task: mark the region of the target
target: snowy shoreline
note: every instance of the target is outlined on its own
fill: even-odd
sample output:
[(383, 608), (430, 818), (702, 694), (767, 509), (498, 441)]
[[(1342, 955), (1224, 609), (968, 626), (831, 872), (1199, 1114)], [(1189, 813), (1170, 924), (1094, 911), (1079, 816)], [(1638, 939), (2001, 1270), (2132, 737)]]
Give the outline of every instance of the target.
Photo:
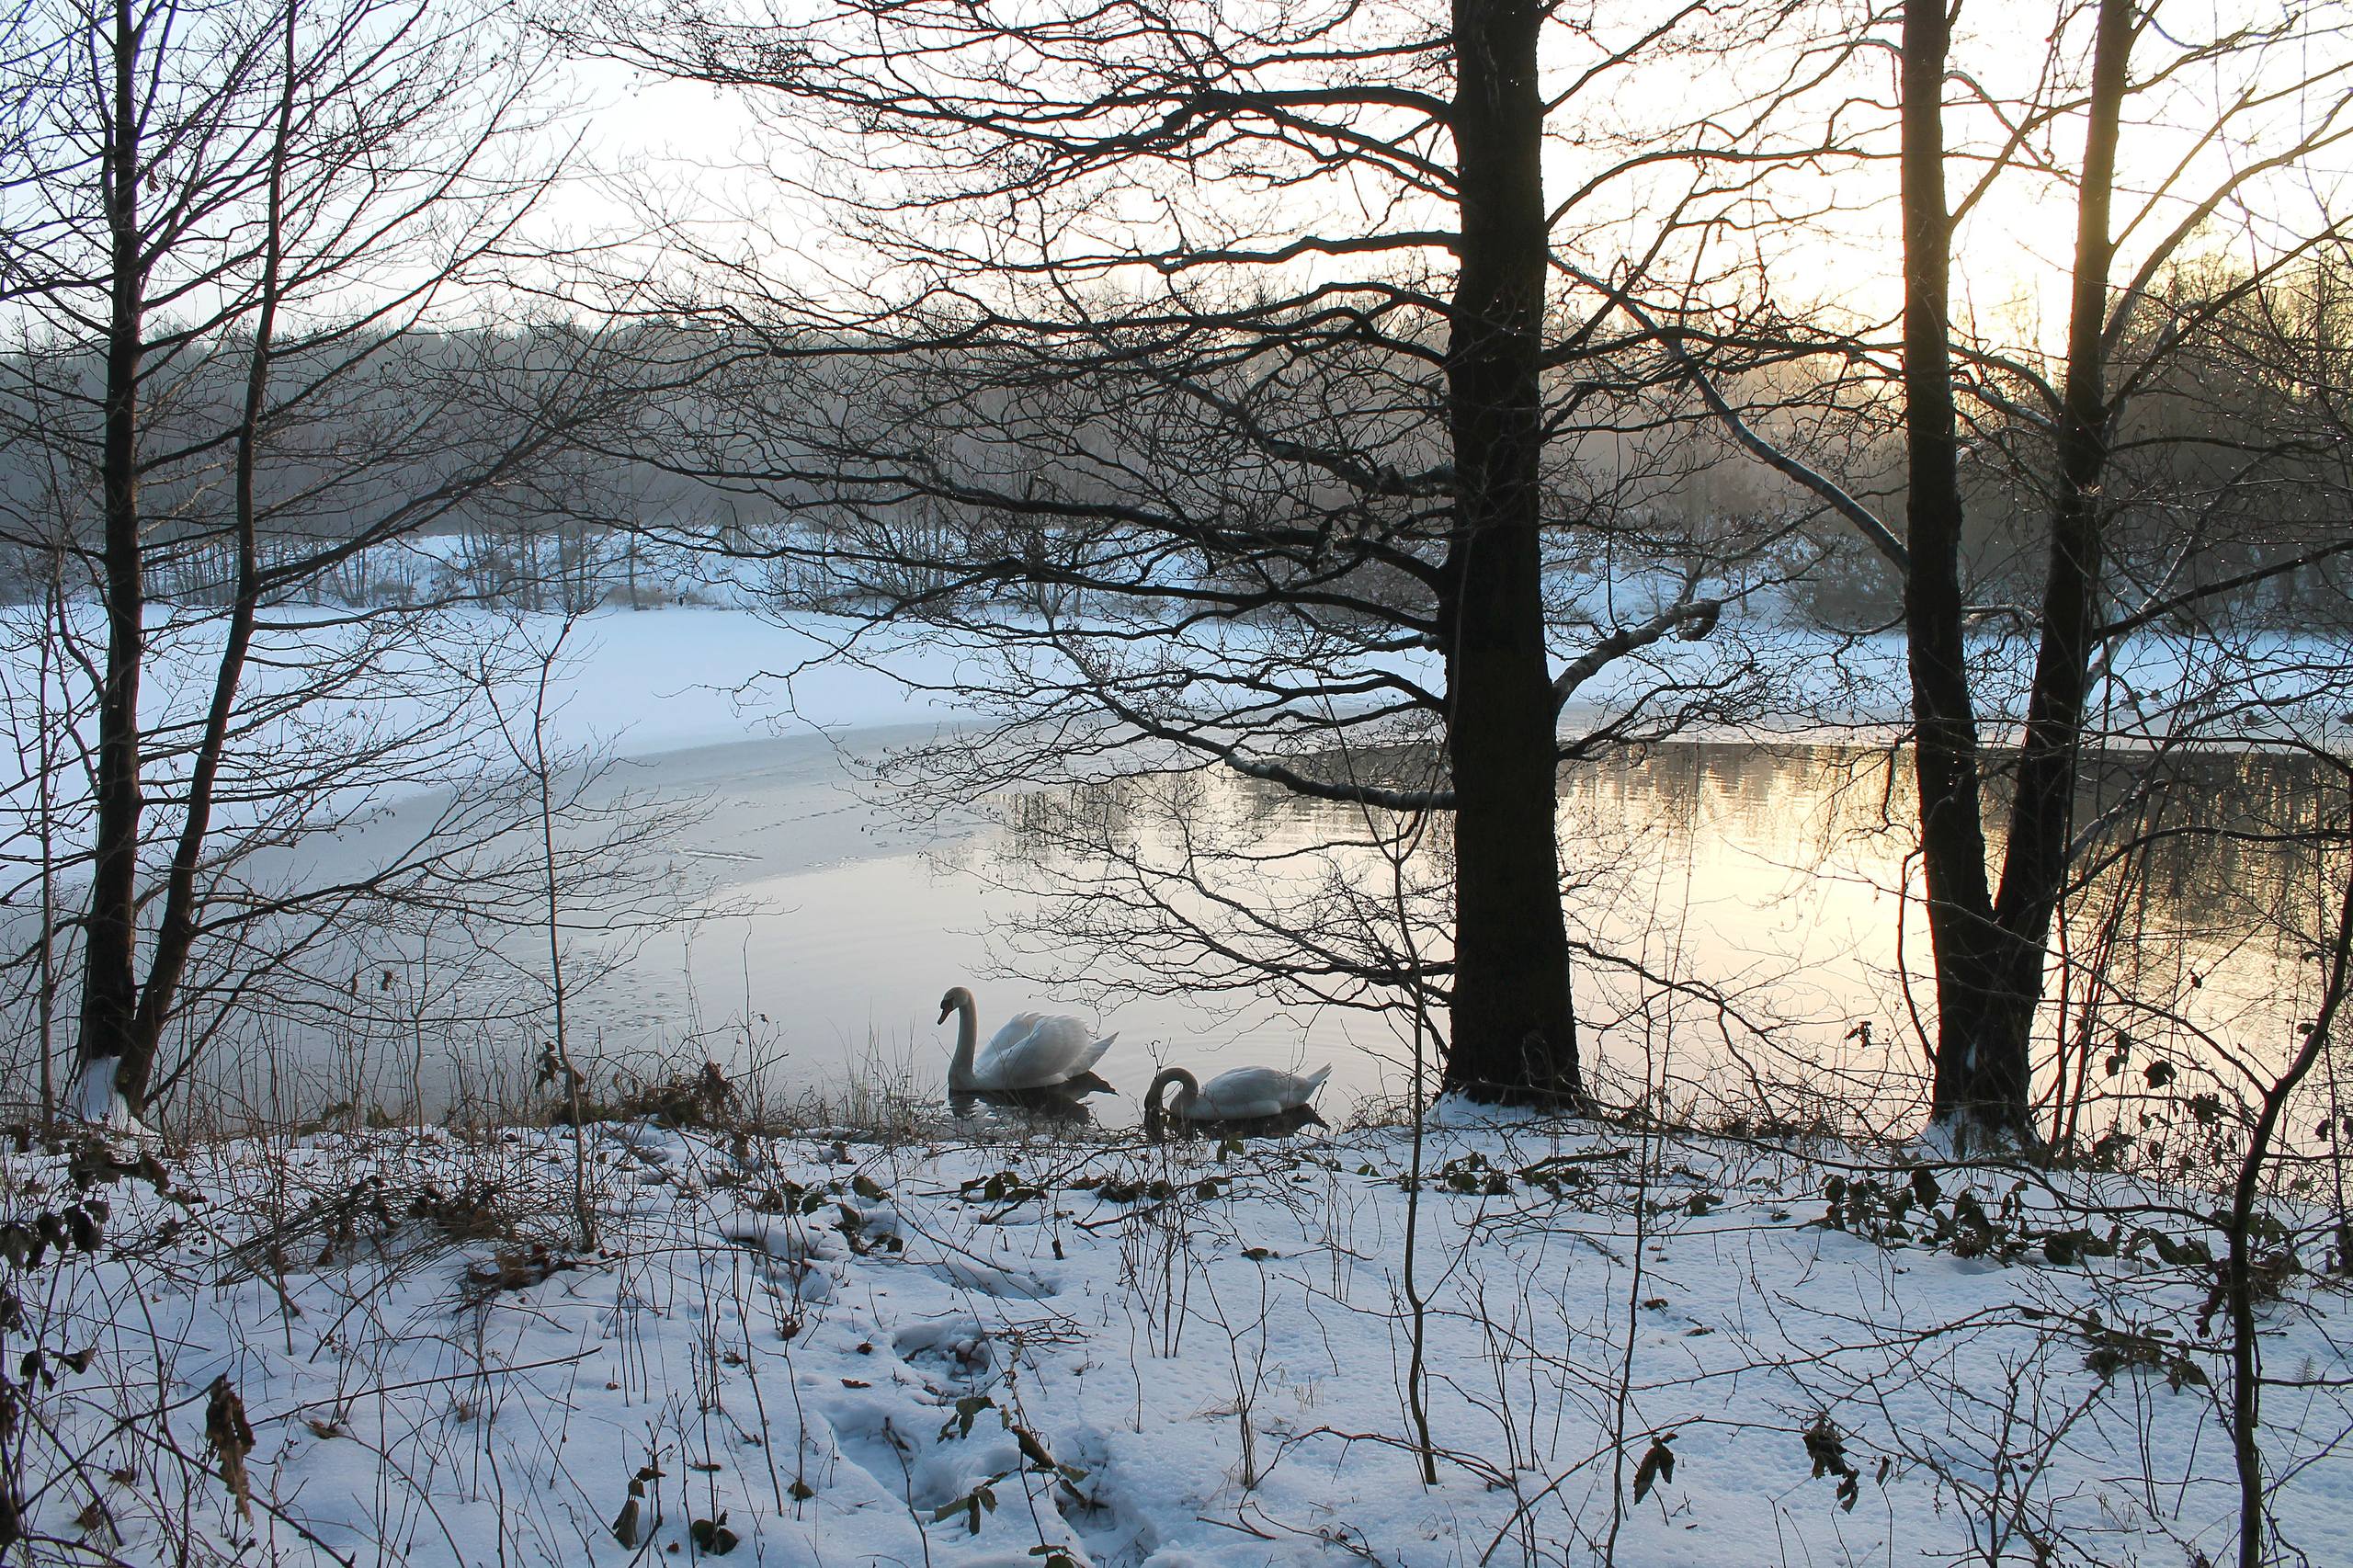
[[(565, 749), (594, 749), (634, 760), (745, 741), (804, 735), (839, 738), (875, 729), (961, 722), (972, 705), (955, 690), (971, 651), (937, 638), (862, 631), (847, 619), (808, 612), (780, 618), (730, 605), (603, 608), (578, 619), (551, 686), (551, 742)], [(1779, 744), (1879, 744), (1904, 723), (1908, 699), (1902, 634), (1891, 631), (1858, 636), (1765, 623), (1728, 622), (1713, 640), (1655, 649), (1586, 686), (1563, 713), (1570, 728), (1605, 714), (1662, 672), (1690, 677), (1716, 655), (1716, 643), (1754, 636), (1773, 678), (1772, 700), (1748, 722), (1692, 728), (1689, 740), (1766, 739)], [(2128, 692), (2161, 687), (2248, 694), (2252, 682), (2288, 688), (2299, 669), (2339, 646), (2328, 638), (2263, 632), (2244, 639), (2258, 668), (2241, 668), (2200, 642), (2141, 635), (2118, 658), (2115, 674)], [(210, 689), (204, 652), (219, 630), (203, 622), (165, 634), (173, 612), (158, 606), (150, 631), (179, 650), (179, 660), (152, 676), (146, 722), (154, 728), (192, 719)], [(256, 646), (283, 655), (335, 632), (347, 611), (288, 607)], [(563, 618), (453, 610), (443, 615), (469, 633), (551, 642)], [(1975, 655), (1989, 665), (1984, 717), (2022, 714), (2027, 660), (2000, 676), (1996, 639), (1979, 642)], [(4, 658), (10, 688), (24, 699), (35, 685), (31, 642), (18, 637)], [(861, 659), (825, 658), (828, 648), (857, 632)], [(1398, 654), (1390, 661), (1427, 676), (1435, 655)], [(2128, 744), (2136, 733), (2126, 712), (2117, 734)], [(372, 712), (398, 700), (380, 693), (369, 699)], [(0, 770), (23, 759), (0, 756)]]
[[(196, 1146), (85, 1191), (54, 1154), (0, 1154), (8, 1220), (110, 1201), (96, 1248), (9, 1266), (8, 1364), (37, 1348), (17, 1451), (26, 1528), (61, 1551), (142, 1563), (263, 1551), (287, 1562), (632, 1563), (654, 1554), (771, 1563), (1231, 1565), (1318, 1562), (1684, 1564), (1988, 1560), (2220, 1561), (2235, 1514), (2218, 1327), (2199, 1326), (2216, 1239), (2169, 1193), (2116, 1176), (1906, 1164), (1887, 1152), (1653, 1134), (1620, 1125), (1438, 1115), (1427, 1126), (1415, 1256), (1426, 1297), (1437, 1486), (1422, 1485), (1404, 1396), (1411, 1315), (1402, 1278), (1411, 1139), (1394, 1125), (1238, 1149), (1031, 1131), (974, 1141), (618, 1124), (592, 1128), (588, 1184), (601, 1246), (572, 1244), (570, 1131), (383, 1131)], [(2301, 1274), (2265, 1312), (2265, 1357), (2295, 1388), (2266, 1407), (2282, 1542), (2321, 1553), (2353, 1517), (2342, 1350), (2353, 1316), (2338, 1286)], [(225, 1386), (253, 1434), (238, 1461), (247, 1517), (204, 1433)]]

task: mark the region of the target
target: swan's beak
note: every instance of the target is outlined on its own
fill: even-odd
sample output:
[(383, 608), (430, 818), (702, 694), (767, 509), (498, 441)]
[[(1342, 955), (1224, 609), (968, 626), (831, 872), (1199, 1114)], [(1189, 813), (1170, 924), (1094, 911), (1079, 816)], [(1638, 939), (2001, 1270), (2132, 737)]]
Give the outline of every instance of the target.
[(944, 1024), (954, 1011), (953, 1006), (943, 1004), (937, 1021)]

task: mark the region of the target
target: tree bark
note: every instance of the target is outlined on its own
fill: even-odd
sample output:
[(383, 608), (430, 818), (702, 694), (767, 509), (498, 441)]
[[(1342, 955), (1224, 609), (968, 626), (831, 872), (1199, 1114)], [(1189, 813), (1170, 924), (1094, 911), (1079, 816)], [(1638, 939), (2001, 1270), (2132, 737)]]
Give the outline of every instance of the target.
[(280, 297), (286, 165), (296, 88), (299, 0), (286, 0), (283, 14), (283, 75), (268, 165), (262, 261), (255, 333), (234, 448), (234, 540), (236, 572), (231, 614), (207, 714), (190, 774), (185, 818), (166, 872), (164, 906), (133, 1022), (117, 1073), (117, 1088), (132, 1116), (143, 1113), (165, 1027), (173, 1012), (196, 933), (200, 903), (196, 876), (210, 823), (217, 781), (262, 596), (257, 547), (257, 462)]
[(2133, 15), (2132, 0), (2102, 0), (2096, 43), (2088, 129), (2079, 199), (2066, 378), (2056, 437), (2057, 475), (2040, 635), (1995, 912), (2003, 974), (1987, 1009), (1987, 1058), (2004, 1075), (1982, 1085), (1981, 1101), (1999, 1096), (2018, 1130), (2027, 1126), (2029, 1076), (2029, 1038), (2042, 990), (2050, 928), (2067, 877), (2088, 682), (2096, 638), (2103, 539), (2102, 494), (2109, 452), (2106, 347), (2112, 187)]
[(1902, 203), (1905, 249), (1904, 378), (1909, 471), (1909, 563), (1905, 595), (1922, 851), (1939, 1008), (1931, 1113), (1939, 1123), (2006, 1140), (2032, 1139), (2030, 1029), (2043, 993), (2049, 933), (2066, 877), (2101, 564), (2101, 491), (2108, 461), (2105, 346), (2114, 165), (2133, 15), (2131, 0), (2101, 0), (2078, 212), (2066, 381), (2056, 437), (2057, 476), (2038, 654), (1997, 897), (1989, 892), (1980, 755), (1966, 661), (1960, 550), (1962, 516), (1948, 310), (1951, 224), (1945, 194), (1941, 99), (1949, 36), (1941, 0), (1907, 0), (1903, 28)]
[(1963, 517), (1949, 339), (1949, 252), (1951, 227), (1945, 187), (1942, 89), (1949, 39), (1943, 0), (1907, 0), (1903, 19), (1901, 198), (1904, 235), (1905, 429), (1909, 480), (1907, 523), (1910, 564), (1904, 597), (1924, 880), (1936, 973), (1938, 1036), (1932, 1108), (1938, 1120), (1999, 1109), (1979, 1106), (1984, 1085), (1997, 1076), (1979, 1052), (1986, 1000), (1996, 985), (1991, 901), (1982, 819), (1980, 763), (1963, 634), (1960, 550)]
[(2295, 1093), (2333, 1039), (2353, 972), (2353, 878), (2348, 880), (2336, 915), (2320, 1006), (2284, 1073), (2261, 1093), (2259, 1112), (2234, 1182), (2222, 1282), (2232, 1327), (2232, 1437), (2239, 1489), (2238, 1568), (2263, 1568), (2265, 1537), (2263, 1464), (2258, 1437), (2260, 1426), (2261, 1350), (2256, 1312), (2254, 1210), (2263, 1176), (2282, 1119)]
[(117, 0), (114, 10), (104, 197), (110, 245), (110, 278), (101, 456), (108, 650), (98, 705), (93, 873), (85, 946), (85, 981), (78, 1049), (80, 1111), (96, 1119), (109, 1115), (135, 1028), (136, 878), (142, 805), (139, 697), (143, 653), (143, 587), (139, 495), (138, 403), (143, 346), (145, 261), (138, 197), (142, 178), (140, 125), (135, 97), (142, 39), (128, 0)]
[(1455, 0), (1456, 93), (1453, 127), (1461, 217), (1459, 267), (1446, 369), (1458, 492), (1445, 571), (1449, 754), (1456, 809), (1456, 945), (1447, 1086), (1485, 1098), (1574, 1104), (1582, 1088), (1557, 863), (1555, 733), (1541, 600), (1540, 458), (1543, 442), (1539, 369), (1547, 267), (1547, 228), (1540, 177), (1543, 108), (1538, 89), (1537, 50), (1543, 8), (1526, 0)]

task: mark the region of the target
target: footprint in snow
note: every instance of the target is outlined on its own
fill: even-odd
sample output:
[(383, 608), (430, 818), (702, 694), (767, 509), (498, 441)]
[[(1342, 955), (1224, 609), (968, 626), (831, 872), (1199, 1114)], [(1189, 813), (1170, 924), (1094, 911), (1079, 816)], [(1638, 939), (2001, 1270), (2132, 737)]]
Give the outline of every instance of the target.
[(745, 1211), (730, 1217), (718, 1227), (721, 1237), (733, 1245), (786, 1262), (835, 1256), (825, 1233), (793, 1220)]
[(791, 1289), (797, 1300), (805, 1302), (830, 1301), (834, 1295), (835, 1278), (819, 1263), (835, 1256), (822, 1236), (799, 1224), (790, 1224), (763, 1216), (746, 1214), (736, 1217), (719, 1228), (719, 1235), (730, 1244), (773, 1261), (774, 1267), (767, 1270), (772, 1282), (780, 1279)]
[(959, 1256), (948, 1256), (926, 1266), (928, 1272), (949, 1284), (994, 1297), (1040, 1300), (1059, 1292), (1059, 1283), (1027, 1270), (1005, 1269)]
[(902, 1359), (912, 1364), (926, 1359), (949, 1368), (956, 1376), (972, 1376), (986, 1371), (994, 1362), (994, 1350), (986, 1331), (976, 1319), (958, 1317), (901, 1328), (892, 1337), (892, 1347)]

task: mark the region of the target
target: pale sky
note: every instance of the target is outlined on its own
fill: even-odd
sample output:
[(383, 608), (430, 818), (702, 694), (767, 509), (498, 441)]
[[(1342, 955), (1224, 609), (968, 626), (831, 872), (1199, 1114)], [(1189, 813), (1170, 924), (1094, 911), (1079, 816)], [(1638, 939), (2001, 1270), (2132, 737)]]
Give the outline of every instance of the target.
[[(831, 219), (824, 209), (763, 173), (759, 119), (735, 93), (650, 79), (607, 63), (572, 67), (593, 161), (722, 244), (763, 255), (779, 279), (824, 293), (830, 271), (853, 278), (860, 265), (855, 252), (821, 244)], [(2073, 201), (2048, 178), (2024, 171), (2006, 177), (1969, 218), (1955, 256), (1956, 303), (2006, 341), (2054, 350), (2063, 324), (2074, 224)], [(1893, 201), (1896, 172), (1892, 160), (1847, 166), (1834, 176), (1787, 176), (1780, 189), (1790, 202), (1840, 208), (1825, 233), (1771, 236), (1768, 268), (1777, 296), (1792, 304), (1827, 299), (1868, 316), (1891, 316), (1899, 298)], [(2288, 109), (2267, 109), (2247, 117), (2248, 138), (2195, 146), (2192, 127), (2211, 118), (2211, 105), (2259, 77), (2244, 63), (2234, 62), (2182, 72), (2161, 97), (2138, 98), (2127, 114), (2119, 223), (2138, 205), (2131, 193), (2150, 187), (2188, 159), (2182, 188), (2202, 190), (2245, 162), (2268, 154), (2296, 128)], [(2025, 89), (2041, 66), (2055, 6), (2015, 0), (1981, 0), (1962, 12), (1953, 66), (1995, 93)], [(1613, 113), (1678, 113), (1701, 91), (1725, 94), (1745, 71), (1705, 76), (1680, 60), (1621, 94)], [(2240, 14), (2277, 23), (2278, 0), (2210, 0), (2200, 6), (2167, 5), (2161, 15), (2174, 38), (2205, 36)], [(2306, 173), (2310, 188), (2298, 193), (2273, 180), (2267, 203), (2295, 221), (2343, 186), (2353, 157), (2339, 148)], [(1847, 122), (1884, 121), (1893, 96), (1893, 58), (1881, 53), (1852, 68), (1837, 97), (1878, 99), (1879, 106)], [(550, 216), (577, 229), (592, 229), (623, 211), (608, 187), (585, 184), (560, 196)], [(2217, 221), (2199, 243), (2208, 250), (2246, 256), (2269, 243), (2269, 236)], [(2153, 236), (2170, 228), (2186, 204), (2167, 201), (2154, 221), (2123, 237), (2119, 282)], [(1995, 132), (1982, 110), (1949, 110), (1949, 136), (1957, 148)], [(2081, 155), (2082, 120), (2070, 118), (2051, 131), (2048, 151), (2070, 164)], [(1548, 197), (1574, 184), (1574, 150), (1555, 146), (1548, 165)], [(1627, 244), (1643, 243), (1650, 218), (1631, 192), (1624, 199)], [(2271, 62), (2263, 78), (2323, 62), (2309, 50)], [(2088, 17), (2074, 10), (2076, 71), (2088, 49)], [(2153, 67), (2169, 44), (2152, 37), (2136, 60)], [(778, 165), (790, 179), (809, 172), (792, 153)], [(1958, 162), (1952, 178), (1957, 193), (1971, 176)], [(1690, 96), (1678, 105), (1660, 97), (1680, 90)]]

